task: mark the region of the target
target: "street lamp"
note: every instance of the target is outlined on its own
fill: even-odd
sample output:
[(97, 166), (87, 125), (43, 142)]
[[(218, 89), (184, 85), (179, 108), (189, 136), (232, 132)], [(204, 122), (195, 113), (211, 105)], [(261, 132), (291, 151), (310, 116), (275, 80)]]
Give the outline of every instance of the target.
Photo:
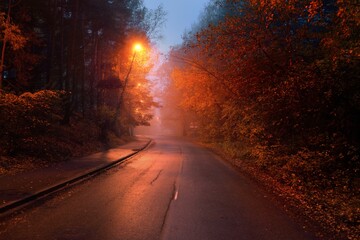
[(133, 46), (133, 54), (129, 69), (126, 76), (124, 80), (124, 84), (120, 95), (119, 98), (116, 110), (115, 119), (114, 117), (115, 124), (120, 114), (121, 104), (122, 106), (124, 94), (126, 90), (128, 84), (129, 78), (129, 76), (131, 72), (135, 58), (136, 54), (142, 51), (143, 51), (143, 47), (141, 43), (135, 43)]
[(134, 54), (137, 52), (139, 52), (143, 50), (143, 47), (141, 43), (137, 43), (135, 44), (134, 44), (133, 48)]
[(141, 52), (143, 49), (143, 45), (142, 47), (141, 43), (135, 43), (133, 46), (133, 55), (132, 60), (130, 65), (129, 70), (124, 80), (124, 84), (120, 98), (120, 101), (122, 101), (122, 98), (127, 86), (129, 78), (130, 73), (132, 69), (136, 54), (139, 52)]

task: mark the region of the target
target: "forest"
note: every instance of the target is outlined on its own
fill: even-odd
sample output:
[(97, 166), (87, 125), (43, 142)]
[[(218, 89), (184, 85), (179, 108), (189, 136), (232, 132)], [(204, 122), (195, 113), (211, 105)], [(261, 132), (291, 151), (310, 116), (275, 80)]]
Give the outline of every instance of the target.
[[(161, 6), (151, 11), (145, 7), (142, 0), (51, 0), (47, 1), (33, 0), (7, 0), (0, 3), (0, 42), (1, 52), (0, 75), (0, 120), (1, 130), (0, 141), (1, 171), (23, 164), (15, 159), (23, 158), (33, 162), (39, 159), (56, 161), (109, 147), (119, 141), (118, 137), (131, 136), (134, 127), (140, 125), (148, 125), (152, 117), (151, 108), (157, 105), (150, 93), (150, 84), (146, 78), (146, 74), (152, 67), (152, 57), (151, 46), (154, 40), (160, 37), (159, 30), (164, 21), (165, 13)], [(141, 44), (141, 49), (133, 49), (134, 43)]]
[(346, 239), (355, 239), (359, 236), (360, 204), (359, 192), (360, 186), (359, 172), (360, 114), (360, 65), (360, 3), (353, 0), (294, 0), (290, 1), (270, 0), (213, 0), (208, 4), (198, 22), (188, 31), (183, 34), (183, 44), (172, 48), (167, 61), (162, 67), (167, 80), (162, 115), (168, 128), (174, 125), (174, 116), (183, 127), (183, 135), (194, 137), (229, 159), (231, 163), (263, 182), (269, 188), (301, 207), (304, 213)]
[[(153, 116), (151, 109), (160, 106), (163, 129), (181, 125), (181, 135), (193, 138), (225, 157), (235, 166), (279, 195), (305, 215), (342, 239), (355, 239), (359, 236), (360, 206), (359, 152), (360, 144), (360, 3), (356, 0), (211, 0), (195, 25), (183, 34), (183, 43), (173, 47), (159, 70), (162, 89), (162, 102), (157, 104), (151, 93), (151, 83), (145, 78), (155, 63), (151, 47), (160, 36), (159, 28), (164, 24), (166, 14), (160, 5), (156, 10), (148, 10), (141, 0), (5, 0), (0, 2), (0, 173), (56, 162), (112, 147), (131, 136), (134, 127), (149, 124)], [(141, 43), (142, 48), (133, 49), (135, 43)]]

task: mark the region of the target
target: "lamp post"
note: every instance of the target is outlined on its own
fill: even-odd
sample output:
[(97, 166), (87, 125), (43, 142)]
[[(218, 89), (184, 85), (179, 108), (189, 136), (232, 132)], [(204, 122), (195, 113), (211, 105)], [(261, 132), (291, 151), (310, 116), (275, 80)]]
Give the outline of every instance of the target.
[(123, 86), (121, 94), (119, 99), (119, 103), (121, 103), (123, 96), (127, 86), (129, 80), (129, 76), (131, 72), (135, 58), (136, 54), (144, 49), (140, 43), (136, 43), (133, 47), (133, 55), (129, 69), (126, 76), (124, 80), (124, 86)]
[(142, 51), (143, 50), (143, 46), (139, 43), (137, 43), (133, 45), (133, 54), (129, 69), (126, 76), (124, 80), (124, 85), (120, 94), (116, 108), (116, 111), (114, 119), (114, 125), (116, 129), (117, 132), (118, 130), (117, 121), (120, 115), (120, 112), (123, 101), (123, 98), (128, 84), (129, 78), (130, 73), (131, 73), (134, 61), (137, 53)]

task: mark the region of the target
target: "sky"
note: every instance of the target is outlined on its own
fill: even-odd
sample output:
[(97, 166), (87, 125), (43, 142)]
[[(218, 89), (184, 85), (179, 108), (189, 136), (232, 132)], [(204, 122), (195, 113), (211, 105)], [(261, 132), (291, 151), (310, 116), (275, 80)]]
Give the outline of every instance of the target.
[[(166, 13), (166, 20), (161, 32), (163, 36), (163, 39), (157, 40), (156, 44), (160, 52), (164, 54), (167, 54), (171, 46), (183, 43), (181, 37), (186, 30), (190, 30), (192, 25), (198, 22), (199, 17), (209, 0), (144, 0), (144, 4), (147, 8), (152, 9), (156, 9), (160, 5), (162, 5)], [(157, 73), (157, 69), (161, 64), (163, 58), (161, 56), (157, 65), (156, 64), (152, 71), (148, 74), (147, 78), (152, 81), (158, 88), (162, 82), (157, 80), (158, 78)], [(149, 131), (149, 127), (137, 127), (137, 134), (143, 134)], [(151, 124), (156, 129), (157, 126), (159, 126), (157, 120), (156, 122), (157, 117), (155, 117)], [(156, 115), (159, 115), (159, 108), (153, 113)], [(160, 98), (155, 98), (156, 100), (161, 102)]]
[(161, 52), (165, 53), (169, 50), (170, 46), (176, 45), (182, 43), (182, 36), (185, 30), (190, 30), (192, 25), (197, 22), (200, 14), (203, 10), (206, 4), (210, 0), (144, 0), (144, 5), (150, 9), (154, 9), (161, 4), (162, 4), (167, 14), (165, 24), (162, 29), (163, 39), (159, 40), (157, 44), (158, 47)]

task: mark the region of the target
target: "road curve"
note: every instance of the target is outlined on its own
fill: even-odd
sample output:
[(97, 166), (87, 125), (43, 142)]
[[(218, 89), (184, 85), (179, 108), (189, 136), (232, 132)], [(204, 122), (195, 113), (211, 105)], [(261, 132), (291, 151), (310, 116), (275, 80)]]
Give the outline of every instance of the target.
[(110, 170), (103, 174), (37, 202), (12, 215), (0, 217), (0, 239), (33, 239), (77, 240), (150, 239), (213, 240), (224, 239), (255, 240), (259, 239), (276, 240), (289, 239), (296, 240), (315, 239), (311, 234), (306, 232), (268, 199), (265, 193), (254, 184), (207, 150), (180, 139), (160, 137), (155, 139), (155, 144), (145, 152), (125, 163)]

